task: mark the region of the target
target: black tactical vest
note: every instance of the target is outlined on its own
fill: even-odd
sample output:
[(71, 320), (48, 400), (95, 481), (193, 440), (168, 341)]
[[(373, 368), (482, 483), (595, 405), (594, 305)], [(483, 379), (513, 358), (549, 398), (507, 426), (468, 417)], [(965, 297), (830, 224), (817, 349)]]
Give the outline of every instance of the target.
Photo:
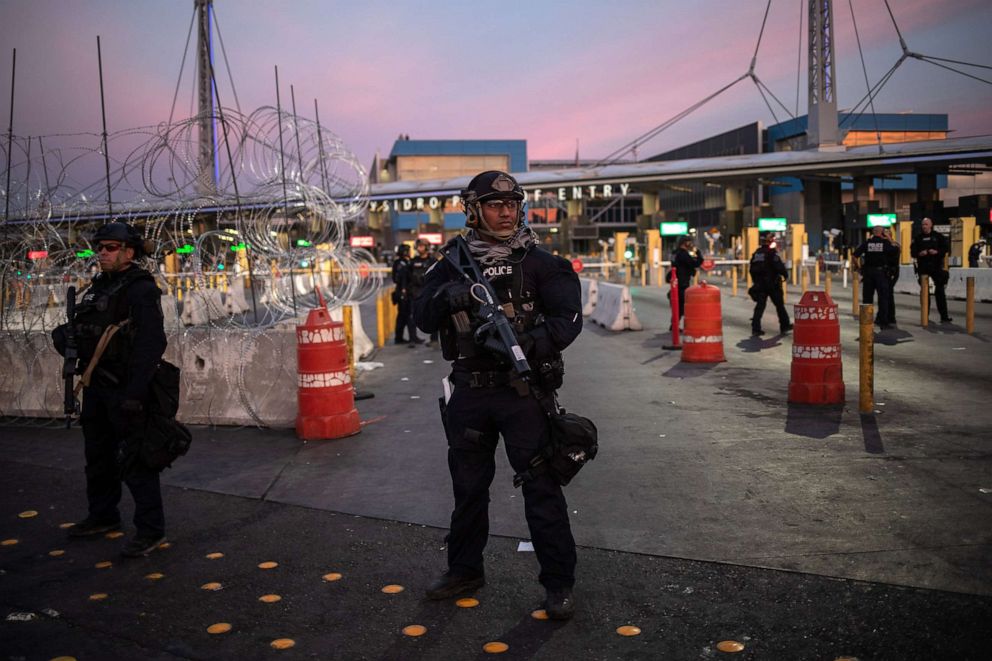
[[(85, 368), (95, 351), (98, 341), (108, 326), (124, 321), (130, 314), (127, 303), (127, 289), (133, 283), (143, 278), (155, 282), (150, 273), (138, 267), (132, 267), (119, 275), (114, 276), (103, 273), (98, 274), (77, 304), (74, 322), (81, 369)], [(122, 380), (131, 334), (126, 326), (121, 331), (115, 334), (100, 360), (100, 366)]]

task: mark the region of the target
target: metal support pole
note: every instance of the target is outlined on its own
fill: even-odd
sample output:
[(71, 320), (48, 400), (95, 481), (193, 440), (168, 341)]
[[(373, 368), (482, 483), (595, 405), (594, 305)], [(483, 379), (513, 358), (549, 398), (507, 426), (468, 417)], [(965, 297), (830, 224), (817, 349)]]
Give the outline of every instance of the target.
[(732, 295), (736, 297), (738, 294), (738, 268), (736, 264), (731, 266), (731, 277), (732, 291)]
[(819, 259), (814, 261), (814, 285), (818, 287), (820, 284), (821, 275), (820, 268), (820, 264)]
[(344, 327), (347, 349), (349, 371), (352, 387), (354, 387), (356, 373), (354, 351), (354, 340), (353, 311), (351, 306), (347, 304), (342, 304), (342, 318)]
[(102, 124), (102, 139), (105, 164), (105, 171), (107, 194), (108, 218), (113, 221), (113, 214), (111, 193), (110, 172), (108, 141), (108, 137), (106, 125), (105, 100), (102, 67), (102, 57), (100, 39), (99, 34), (97, 38), (98, 62)]
[(829, 296), (831, 294), (832, 284), (832, 274), (829, 270), (825, 272), (824, 289), (825, 293)]
[(804, 295), (808, 289), (809, 283), (809, 275), (807, 270), (804, 266), (801, 273), (801, 291)]
[(919, 277), (920, 286), (921, 326), (925, 328), (928, 326), (929, 316), (929, 276), (924, 274)]
[(966, 279), (966, 330), (969, 335), (974, 334), (975, 298), (975, 276), (968, 276)]
[[(291, 225), (288, 202), (288, 191), (286, 179), (284, 146), (283, 137), (283, 120), (282, 116), (278, 74), (278, 66), (274, 66), (275, 74), (277, 109), (277, 114), (279, 125), (279, 143), (281, 175), (283, 194), (284, 215), (287, 228), (287, 234), (291, 236), (290, 230)], [(293, 275), (294, 265), (290, 261), (290, 284), (294, 315), (298, 315), (297, 306), (297, 300)]]
[(873, 393), (874, 383), (874, 331), (873, 327), (874, 313), (874, 305), (869, 304), (860, 306), (859, 331), (859, 413), (866, 414), (872, 413), (874, 409)]
[(16, 47), (13, 52), (11, 82), (10, 107), (8, 129), (7, 152), (6, 177), (4, 222), (7, 222), (9, 215), (9, 204), (11, 196), (10, 190), (11, 174), (12, 141), (15, 89), (16, 67)]
[(385, 346), (387, 329), (386, 318), (386, 303), (387, 305), (386, 293), (388, 290), (384, 288), (379, 293), (376, 298), (376, 311), (377, 333), (377, 345), (380, 349)]

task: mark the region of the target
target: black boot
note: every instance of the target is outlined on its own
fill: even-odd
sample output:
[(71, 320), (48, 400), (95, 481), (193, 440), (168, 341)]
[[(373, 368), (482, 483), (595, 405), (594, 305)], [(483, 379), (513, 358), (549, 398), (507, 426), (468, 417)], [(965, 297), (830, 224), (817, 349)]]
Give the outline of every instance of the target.
[(545, 605), (545, 609), (549, 618), (555, 620), (567, 620), (573, 617), (575, 610), (575, 599), (571, 588), (562, 588), (554, 590), (548, 589)]
[(120, 521), (100, 521), (88, 517), (83, 520), (74, 524), (68, 530), (69, 537), (80, 537), (93, 536), (113, 531), (119, 530), (121, 526)]
[(459, 594), (480, 588), (486, 583), (483, 575), (465, 576), (445, 572), (436, 580), (430, 585), (426, 592), (427, 598), (433, 600), (440, 600), (449, 598)]

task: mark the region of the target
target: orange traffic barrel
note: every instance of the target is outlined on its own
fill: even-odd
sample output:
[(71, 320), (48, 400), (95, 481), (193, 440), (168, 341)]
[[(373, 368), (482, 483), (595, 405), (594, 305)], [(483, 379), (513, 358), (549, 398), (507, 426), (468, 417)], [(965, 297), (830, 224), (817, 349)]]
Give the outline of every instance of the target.
[(718, 287), (709, 285), (704, 280), (701, 284), (688, 288), (685, 295), (684, 330), (682, 340), (682, 362), (714, 363), (726, 361), (723, 345), (721, 295)]
[(794, 307), (793, 347), (788, 401), (794, 403), (821, 404), (834, 404), (843, 403), (845, 399), (845, 389), (843, 381), (839, 322), (836, 305), (828, 294), (822, 291), (807, 291)]
[(354, 405), (354, 393), (349, 370), (347, 346), (343, 324), (332, 320), (326, 307), (311, 309), (304, 324), (297, 326), (298, 386), (298, 413), (296, 421), (296, 430), (298, 437), (308, 440), (340, 438), (358, 433), (360, 429), (359, 415)]

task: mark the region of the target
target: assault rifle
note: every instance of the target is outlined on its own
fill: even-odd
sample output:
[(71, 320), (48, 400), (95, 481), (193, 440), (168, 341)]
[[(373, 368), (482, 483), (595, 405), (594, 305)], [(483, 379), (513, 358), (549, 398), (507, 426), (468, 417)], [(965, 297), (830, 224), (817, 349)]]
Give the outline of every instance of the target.
[(479, 317), (484, 321), (475, 332), (475, 341), (488, 349), (505, 356), (509, 359), (517, 376), (525, 380), (531, 375), (531, 368), (508, 319), (491, 284), (483, 274), (478, 264), (473, 257), (467, 243), (463, 237), (458, 236), (452, 241), (453, 249), (448, 251), (442, 250), (440, 254), (453, 265), (469, 284), (471, 296), (480, 303)]
[(66, 306), (68, 321), (65, 328), (65, 349), (62, 376), (64, 380), (64, 411), (67, 430), (71, 426), (72, 416), (78, 413), (79, 409), (75, 396), (73, 379), (76, 373), (78, 358), (78, 352), (74, 324), (76, 300), (76, 286), (70, 286), (67, 291)]

